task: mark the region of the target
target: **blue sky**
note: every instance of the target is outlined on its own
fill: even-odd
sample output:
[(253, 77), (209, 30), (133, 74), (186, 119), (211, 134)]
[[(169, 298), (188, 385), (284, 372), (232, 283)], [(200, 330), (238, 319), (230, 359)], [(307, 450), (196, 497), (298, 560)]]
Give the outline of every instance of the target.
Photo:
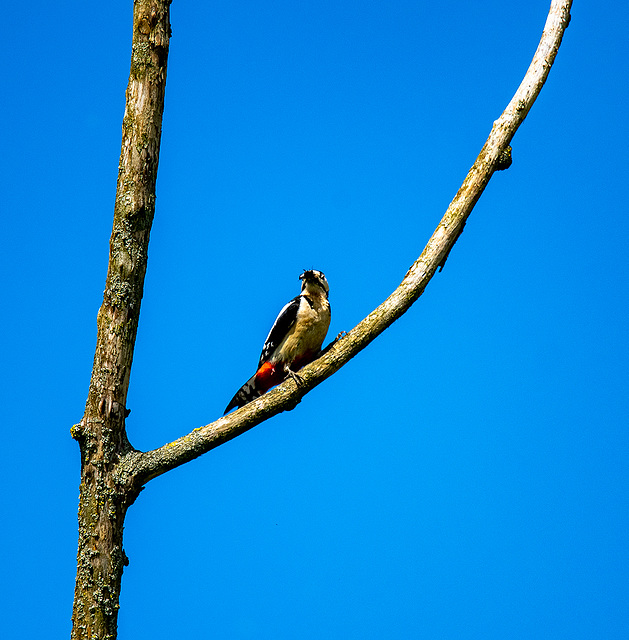
[[(355, 639), (629, 638), (628, 462), (628, 213), (627, 200), (628, 8), (576, 1), (570, 26), (546, 87), (513, 141), (513, 167), (493, 177), (447, 262), (415, 306), (372, 345), (305, 398), (301, 405), (191, 463), (149, 483), (127, 516), (119, 638)], [(155, 448), (217, 418), (238, 387), (253, 373), (265, 335), (282, 305), (297, 293), (303, 268), (321, 268), (330, 281), (333, 316), (330, 335), (350, 329), (394, 289), (427, 241), (529, 64), (547, 16), (548, 2), (279, 2), (174, 2), (156, 217), (129, 397), (128, 437), (137, 449)], [(130, 50), (131, 2), (114, 1), (102, 12), (78, 2), (36, 2), (5, 7), (3, 37), (2, 213), (4, 461), (0, 468), (3, 628), (7, 638), (69, 637), (75, 565), (79, 451), (68, 430), (82, 417), (93, 356), (97, 313), (104, 286)]]

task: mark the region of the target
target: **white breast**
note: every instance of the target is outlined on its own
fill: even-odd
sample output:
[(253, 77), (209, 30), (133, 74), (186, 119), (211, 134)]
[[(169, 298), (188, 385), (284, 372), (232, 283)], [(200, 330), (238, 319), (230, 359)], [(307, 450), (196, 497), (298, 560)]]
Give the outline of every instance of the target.
[(301, 298), (296, 321), (291, 329), (276, 351), (276, 355), (273, 359), (289, 363), (307, 354), (315, 354), (320, 350), (328, 330), (331, 316), (329, 302), (322, 296), (310, 297), (312, 305), (303, 297)]

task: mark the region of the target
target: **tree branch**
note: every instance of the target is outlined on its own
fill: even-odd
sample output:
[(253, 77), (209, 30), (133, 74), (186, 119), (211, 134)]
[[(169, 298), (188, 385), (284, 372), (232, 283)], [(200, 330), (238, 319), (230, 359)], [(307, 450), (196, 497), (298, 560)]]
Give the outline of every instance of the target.
[(411, 267), (398, 287), (386, 300), (320, 358), (300, 371), (304, 384), (298, 387), (291, 379), (242, 408), (155, 450), (147, 452), (132, 451), (125, 456), (119, 468), (119, 480), (136, 488), (167, 471), (193, 459), (248, 430), (280, 412), (294, 408), (304, 395), (338, 370), (409, 309), (421, 295), (438, 267), (443, 265), (451, 249), (461, 233), (467, 219), (494, 172), (508, 166), (508, 147), (516, 131), (527, 115), (545, 82), (558, 50), (565, 30), (570, 20), (571, 0), (553, 0), (540, 42), (524, 79), (504, 112), (494, 123), (488, 138), (459, 190), (419, 258)]
[(108, 270), (103, 301), (97, 316), (97, 339), (91, 380), (83, 419), (70, 430), (81, 449), (81, 478), (78, 519), (79, 533), (72, 636), (73, 640), (113, 639), (116, 635), (121, 578), (126, 559), (122, 546), (123, 524), (127, 507), (134, 497), (116, 484), (113, 476), (119, 460), (132, 450), (125, 432), (126, 401), (147, 263), (149, 237), (155, 206), (155, 189), (159, 152), (170, 31), (169, 0), (134, 0), (132, 55), (126, 102)]
[[(123, 131), (108, 268), (103, 302), (97, 317), (98, 334), (86, 413), (115, 418), (118, 425), (123, 428), (125, 408), (147, 264), (149, 237), (155, 209), (155, 189), (160, 145), (170, 31), (169, 0), (135, 0), (134, 5), (134, 27), (130, 75), (126, 95), (126, 105), (122, 126)], [(81, 433), (80, 424), (72, 433), (78, 440)]]

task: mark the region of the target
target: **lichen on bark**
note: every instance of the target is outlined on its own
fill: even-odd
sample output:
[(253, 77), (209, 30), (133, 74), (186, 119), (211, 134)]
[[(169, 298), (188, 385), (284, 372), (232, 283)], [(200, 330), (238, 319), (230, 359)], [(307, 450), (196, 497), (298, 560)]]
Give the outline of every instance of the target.
[(136, 0), (134, 4), (134, 23), (131, 68), (125, 112), (108, 271), (103, 301), (97, 317), (97, 342), (89, 391), (83, 420), (70, 430), (81, 449), (81, 478), (78, 515), (79, 533), (72, 638), (79, 640), (114, 639), (117, 634), (117, 618), (122, 571), (127, 561), (123, 548), (122, 532), (126, 511), (137, 495), (136, 488), (118, 481), (116, 471), (123, 456), (133, 450), (125, 432), (126, 400), (148, 256), (148, 245), (155, 204), (155, 189), (160, 143), (170, 25), (168, 0)]

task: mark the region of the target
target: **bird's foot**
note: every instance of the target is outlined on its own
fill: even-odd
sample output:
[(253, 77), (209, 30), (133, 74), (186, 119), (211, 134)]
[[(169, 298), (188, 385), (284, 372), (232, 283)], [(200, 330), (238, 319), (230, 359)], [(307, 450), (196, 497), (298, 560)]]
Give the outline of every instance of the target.
[(303, 378), (298, 374), (290, 369), (291, 368), (286, 367), (286, 371), (289, 377), (291, 377), (298, 387), (303, 385)]

